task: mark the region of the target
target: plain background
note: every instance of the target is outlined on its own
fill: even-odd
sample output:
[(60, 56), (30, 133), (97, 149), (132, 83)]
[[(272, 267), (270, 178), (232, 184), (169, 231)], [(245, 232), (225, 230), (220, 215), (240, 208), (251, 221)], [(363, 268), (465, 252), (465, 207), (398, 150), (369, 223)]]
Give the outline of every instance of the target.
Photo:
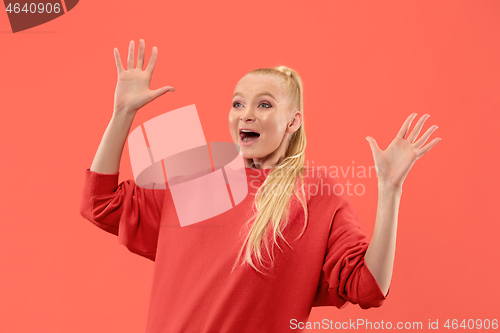
[[(112, 47), (117, 47), (125, 63), (129, 40), (146, 39), (146, 65), (154, 45), (160, 50), (151, 85), (152, 90), (169, 84), (176, 88), (140, 110), (131, 129), (156, 116), (195, 103), (207, 141), (230, 141), (227, 119), (235, 84), (245, 73), (256, 68), (286, 65), (298, 71), (304, 82), (304, 113), (308, 144), (306, 157), (311, 165), (372, 167), (373, 160), (366, 136), (371, 135), (384, 150), (412, 112), (419, 113), (411, 126), (425, 113), (431, 114), (420, 134), (436, 123), (439, 128), (428, 141), (440, 136), (443, 140), (415, 163), (404, 184), (399, 216), (396, 258), (390, 294), (382, 308), (363, 310), (351, 304), (341, 311), (333, 307), (313, 308), (309, 321), (325, 319), (344, 321), (363, 319), (375, 322), (424, 322), (439, 320), (440, 330), (447, 319), (497, 319), (500, 293), (498, 193), (499, 116), (499, 69), (500, 1), (400, 1), (167, 1), (106, 1), (86, 0), (58, 19), (26, 31), (12, 34), (6, 13), (0, 13), (0, 80), (2, 173), (0, 252), (0, 332), (142, 332), (145, 328), (154, 263), (131, 253), (117, 242), (116, 236), (103, 232), (78, 214), (85, 169), (89, 167), (111, 115), (117, 76)], [(377, 204), (377, 179), (373, 173), (371, 178), (345, 177), (340, 181), (363, 184), (365, 194), (349, 196), (357, 209), (363, 231), (372, 236)], [(120, 181), (133, 178), (127, 147), (122, 156)]]

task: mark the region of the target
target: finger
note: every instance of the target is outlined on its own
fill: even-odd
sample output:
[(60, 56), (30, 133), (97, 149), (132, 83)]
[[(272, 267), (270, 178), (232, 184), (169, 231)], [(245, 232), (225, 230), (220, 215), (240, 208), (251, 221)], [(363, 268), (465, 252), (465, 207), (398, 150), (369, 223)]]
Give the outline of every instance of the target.
[(155, 67), (157, 56), (158, 50), (156, 46), (154, 46), (152, 50), (152, 53), (147, 67), (146, 70), (148, 72), (152, 75), (153, 72)]
[(139, 44), (138, 51), (137, 68), (141, 70), (143, 69), (144, 53), (145, 45), (145, 41), (142, 39), (140, 39)]
[(416, 139), (418, 136), (425, 122), (430, 116), (431, 115), (425, 114), (424, 114), (417, 123), (408, 137), (409, 142), (413, 143)]
[(399, 131), (396, 137), (400, 137), (403, 140), (406, 134), (407, 133), (412, 121), (417, 114), (416, 113), (412, 113), (406, 120)]
[(433, 140), (427, 145), (423, 148), (418, 151), (417, 155), (417, 159), (424, 155), (425, 154), (434, 146), (439, 142), (441, 141), (441, 138), (436, 138)]
[(119, 51), (117, 48), (114, 48), (114, 53), (115, 61), (117, 68), (118, 74), (125, 70), (124, 69), (122, 65), (122, 62), (120, 58)]
[(375, 154), (376, 151), (380, 151), (380, 149), (375, 139), (369, 136), (367, 136), (366, 139), (369, 143), (373, 154)]
[(418, 149), (422, 147), (428, 139), (430, 136), (438, 127), (439, 126), (435, 125), (431, 127), (422, 135), (422, 137), (414, 143), (415, 147), (416, 148)]
[(154, 90), (151, 91), (151, 100), (153, 100), (164, 94), (168, 91), (169, 91), (174, 88), (170, 86), (167, 86)]
[(134, 41), (132, 40), (129, 44), (129, 50), (128, 57), (127, 70), (134, 69)]

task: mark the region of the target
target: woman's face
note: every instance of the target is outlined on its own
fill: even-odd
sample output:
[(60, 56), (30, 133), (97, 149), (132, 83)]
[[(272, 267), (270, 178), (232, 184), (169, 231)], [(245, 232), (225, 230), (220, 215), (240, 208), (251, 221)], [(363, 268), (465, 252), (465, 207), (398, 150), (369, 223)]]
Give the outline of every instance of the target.
[[(229, 113), (229, 123), (230, 133), (234, 143), (240, 147), (242, 156), (245, 160), (245, 167), (251, 167), (252, 162), (256, 163), (259, 168), (275, 167), (284, 157), (290, 135), (298, 129), (302, 121), (302, 114), (298, 110), (293, 112), (289, 111), (289, 102), (285, 97), (285, 92), (281, 82), (271, 76), (263, 75), (247, 74), (236, 85), (232, 102), (232, 107)], [(244, 134), (241, 129), (247, 129), (259, 134)]]

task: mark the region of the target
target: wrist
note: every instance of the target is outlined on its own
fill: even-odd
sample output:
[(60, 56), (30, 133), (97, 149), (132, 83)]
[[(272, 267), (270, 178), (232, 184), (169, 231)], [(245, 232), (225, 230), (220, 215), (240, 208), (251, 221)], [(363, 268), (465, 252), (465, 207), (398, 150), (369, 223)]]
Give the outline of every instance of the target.
[(135, 114), (129, 113), (113, 113), (109, 123), (113, 128), (117, 128), (124, 131), (128, 132), (129, 131), (134, 120)]
[(136, 112), (137, 114), (137, 110), (135, 110), (124, 108), (114, 108), (112, 116), (112, 118), (119, 119), (131, 119), (135, 118)]
[(114, 103), (113, 106), (113, 112), (119, 114), (130, 114), (130, 113), (134, 114), (139, 110), (130, 107), (130, 103)]
[(379, 179), (378, 182), (378, 188), (384, 190), (391, 190), (397, 192), (402, 192), (402, 184), (395, 184), (387, 180), (381, 179)]

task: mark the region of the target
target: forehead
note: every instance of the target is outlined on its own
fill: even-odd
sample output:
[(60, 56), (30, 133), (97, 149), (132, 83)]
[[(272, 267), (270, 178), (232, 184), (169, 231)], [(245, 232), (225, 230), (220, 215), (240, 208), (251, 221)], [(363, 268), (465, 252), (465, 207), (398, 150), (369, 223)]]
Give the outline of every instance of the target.
[(238, 93), (246, 97), (251, 97), (258, 93), (265, 92), (269, 92), (273, 95), (279, 100), (284, 96), (284, 89), (283, 84), (280, 80), (270, 76), (261, 74), (257, 75), (251, 74), (247, 74), (238, 82), (233, 93), (237, 94)]

